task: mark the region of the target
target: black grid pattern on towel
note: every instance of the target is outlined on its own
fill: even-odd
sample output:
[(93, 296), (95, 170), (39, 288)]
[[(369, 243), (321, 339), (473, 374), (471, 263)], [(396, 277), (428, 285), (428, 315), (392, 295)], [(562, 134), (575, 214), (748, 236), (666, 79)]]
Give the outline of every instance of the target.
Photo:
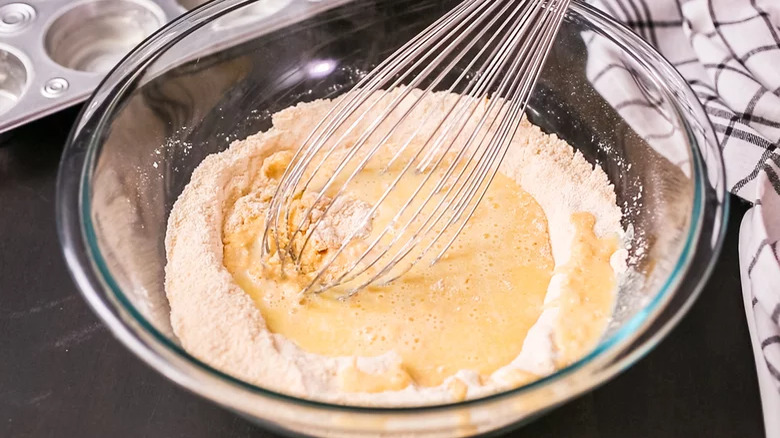
[[(624, 23), (657, 48), (685, 77), (703, 104), (715, 128), (726, 160), (729, 189), (734, 193), (750, 201), (754, 201), (755, 181), (767, 157), (766, 151), (780, 153), (780, 48), (780, 27), (771, 21), (772, 15), (756, 0), (594, 0), (595, 5)], [(780, 17), (780, 1), (768, 0), (777, 3), (777, 17)], [(604, 68), (616, 68), (613, 64)]]

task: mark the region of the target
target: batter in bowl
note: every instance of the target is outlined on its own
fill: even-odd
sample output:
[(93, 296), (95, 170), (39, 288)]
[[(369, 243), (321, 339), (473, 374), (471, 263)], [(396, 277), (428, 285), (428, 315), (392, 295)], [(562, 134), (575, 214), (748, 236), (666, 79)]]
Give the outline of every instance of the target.
[[(613, 191), (600, 167), (594, 168), (564, 142), (524, 121), (483, 202), (445, 257), (431, 267), (424, 262), (388, 285), (370, 287), (343, 301), (344, 289), (334, 288), (320, 294), (300, 294), (306, 273), (283, 272), (273, 257), (263, 260), (260, 249), (266, 211), (273, 192), (295, 149), (334, 103), (322, 100), (289, 108), (274, 115), (274, 128), (233, 144), (227, 151), (206, 158), (173, 208), (167, 234), (166, 290), (170, 301), (173, 327), (185, 349), (211, 365), (252, 383), (302, 397), (352, 404), (395, 406), (448, 402), (481, 396), (527, 383), (572, 362), (595, 346), (611, 316), (618, 276), (624, 268), (625, 251), (620, 248), (620, 214)], [(303, 266), (311, 272), (341, 243), (393, 177), (370, 165), (333, 208), (332, 220), (315, 233)], [(409, 175), (358, 234), (367, 241), (387, 222), (418, 184), (420, 175)], [(442, 111), (457, 95), (435, 94), (427, 97), (409, 120), (423, 120), (429, 111)], [(348, 149), (356, 138), (346, 138), (343, 148)], [(424, 126), (418, 137), (430, 135)]]

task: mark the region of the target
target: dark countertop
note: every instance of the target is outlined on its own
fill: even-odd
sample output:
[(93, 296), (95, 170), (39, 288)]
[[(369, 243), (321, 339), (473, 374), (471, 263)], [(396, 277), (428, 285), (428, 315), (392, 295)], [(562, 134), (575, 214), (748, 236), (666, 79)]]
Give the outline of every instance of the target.
[[(173, 384), (135, 358), (109, 332), (85, 305), (69, 276), (61, 254), (55, 228), (54, 207), (56, 173), (61, 149), (77, 111), (69, 110), (16, 130), (0, 147), (0, 353), (0, 437), (268, 437), (275, 436)], [(747, 206), (734, 198), (725, 248), (712, 277), (689, 314), (655, 350), (623, 374), (597, 389), (566, 404), (524, 428), (506, 435), (514, 437), (760, 437), (764, 435), (756, 376), (741, 297), (737, 249), (738, 225)]]

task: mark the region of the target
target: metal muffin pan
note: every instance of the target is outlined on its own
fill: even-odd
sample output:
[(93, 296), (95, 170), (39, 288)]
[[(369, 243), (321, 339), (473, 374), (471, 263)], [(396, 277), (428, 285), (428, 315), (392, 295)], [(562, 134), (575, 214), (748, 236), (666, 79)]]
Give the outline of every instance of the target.
[[(207, 0), (43, 0), (8, 1), (0, 0), (0, 133), (55, 112), (85, 100), (99, 83), (107, 72), (135, 46), (165, 24), (188, 10), (207, 2)], [(215, 20), (212, 24), (217, 42), (211, 49), (233, 45), (275, 28), (274, 16), (285, 10), (284, 16), (302, 19), (318, 11), (339, 5), (343, 0), (261, 0)]]

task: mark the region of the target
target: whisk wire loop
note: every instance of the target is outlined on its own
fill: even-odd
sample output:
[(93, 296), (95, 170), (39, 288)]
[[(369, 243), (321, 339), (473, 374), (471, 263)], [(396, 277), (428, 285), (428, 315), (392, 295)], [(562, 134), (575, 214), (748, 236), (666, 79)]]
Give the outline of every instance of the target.
[[(452, 246), (483, 200), (517, 131), (530, 96), (559, 29), (570, 0), (466, 0), (409, 41), (358, 82), (354, 89), (337, 101), (294, 154), (270, 202), (262, 239), (264, 257), (275, 249), (284, 271), (287, 258), (298, 269), (313, 236), (348, 189), (393, 139), (399, 145), (381, 166), (381, 173), (396, 172), (360, 221), (312, 273), (304, 292), (319, 293), (340, 285), (347, 285), (341, 298), (347, 298), (373, 284), (381, 285), (393, 281), (427, 257), (432, 265), (441, 259)], [(347, 250), (403, 180), (413, 174), (421, 175), (408, 197), (378, 232), (371, 234), (363, 249), (332, 272), (336, 260), (347, 255)], [(313, 194), (313, 201), (303, 207), (303, 214), (292, 220), (293, 202), (305, 193)], [(437, 91), (444, 91), (441, 112), (422, 110), (422, 102), (430, 102)], [(456, 78), (444, 86), (454, 72)], [(435, 248), (433, 258), (427, 255)]]
[[(453, 211), (443, 230), (448, 228), (459, 221), (465, 208), (471, 204), (473, 207), (445, 247), (430, 263), (435, 263), (452, 244), (473, 213), (498, 168), (498, 163), (507, 149), (501, 145), (508, 145), (514, 133), (508, 135), (508, 127), (512, 125), (519, 126), (519, 122), (524, 106), (518, 101), (519, 93), (523, 88), (514, 83), (515, 92), (506, 91), (506, 87), (512, 83), (505, 80), (500, 84), (498, 93), (512, 96), (506, 100), (500, 100), (502, 105), (498, 110), (499, 114), (504, 111), (504, 105), (508, 102), (513, 104), (508, 117), (501, 118), (501, 126), (488, 142), (488, 147), (484, 149), (474, 168), (466, 178), (462, 178), (464, 167), (459, 175), (458, 180), (464, 179), (465, 183), (459, 186), (458, 190), (445, 207), (440, 209), (439, 213), (423, 232), (427, 233), (444, 217), (447, 212)], [(387, 263), (385, 268), (364, 283), (350, 290), (350, 293), (354, 293), (388, 273), (399, 261), (408, 255), (419, 241), (415, 239), (410, 241)], [(383, 282), (391, 281), (410, 269), (417, 262), (424, 257), (445, 233), (437, 234), (419, 254), (414, 260), (398, 273)], [(519, 60), (526, 59), (522, 57), (516, 57), (514, 63), (505, 77), (510, 79), (519, 66), (526, 67)], [(485, 122), (487, 116), (493, 114), (492, 107), (489, 107), (483, 115), (480, 125)], [(472, 202), (479, 186), (484, 188), (476, 203)], [(493, 118), (489, 130), (499, 118)], [(481, 141), (479, 147), (483, 144), (488, 137), (484, 136)], [(493, 172), (489, 172), (491, 164), (495, 164)], [(494, 143), (494, 139), (499, 139), (499, 144)]]
[[(434, 145), (429, 151), (429, 155), (434, 155), (430, 152), (438, 151), (442, 152), (436, 164), (432, 166), (431, 171), (426, 173), (425, 177), (414, 192), (403, 206), (399, 210), (391, 221), (391, 223), (396, 223), (407, 209), (413, 202), (444, 159), (445, 155), (451, 148), (455, 141), (450, 141), (448, 145), (442, 151), (440, 148), (441, 144), (445, 139), (444, 135), (437, 137)], [(437, 127), (434, 132), (441, 131), (446, 132), (454, 124), (461, 124), (456, 138), (465, 127), (463, 115), (466, 115), (466, 110), (471, 106), (471, 110), (466, 119), (470, 118), (476, 110), (476, 106), (468, 105), (454, 105), (449, 108)], [(344, 282), (348, 281), (373, 266), (377, 259), (367, 264), (356, 271), (358, 265), (376, 246), (389, 230), (387, 226), (373, 241), (363, 253), (358, 257), (352, 263), (336, 281), (336, 283)], [(428, 145), (434, 139), (434, 135), (426, 139), (425, 143), (420, 149), (395, 178), (395, 179), (385, 191), (366, 216), (364, 222), (368, 220), (387, 197), (402, 177), (407, 174), (419, 155)], [(487, 86), (486, 79), (492, 75), (483, 75), (478, 82), (472, 82), (467, 88), (467, 93), (470, 98), (468, 103), (472, 103), (477, 99), (476, 92), (482, 92), (483, 88)], [(347, 246), (347, 243), (351, 241), (357, 231), (353, 231), (344, 241), (344, 242), (334, 255), (321, 268), (317, 275), (318, 276), (325, 271)], [(432, 192), (438, 192), (456, 166), (457, 161), (465, 150), (464, 147), (452, 163)], [(461, 74), (455, 82), (447, 91), (451, 92), (467, 74), (471, 66), (476, 61), (476, 57), (471, 63)], [(391, 162), (409, 145), (418, 132), (419, 128), (409, 136), (403, 146), (401, 146)], [(412, 222), (407, 222), (407, 225), (400, 229), (394, 240), (386, 246), (391, 247), (401, 236)], [(416, 217), (420, 212), (433, 198), (429, 197), (420, 205), (412, 217)], [(428, 167), (429, 161), (427, 156), (418, 167), (424, 168)], [(421, 127), (431, 117), (430, 112), (420, 124)], [(459, 113), (455, 118), (448, 117), (457, 109)], [(380, 142), (380, 144), (389, 138), (390, 132)], [(479, 56), (488, 49), (486, 45), (480, 52)], [(419, 99), (414, 102), (413, 107), (421, 101)], [(442, 126), (446, 120), (450, 126)], [(492, 21), (498, 20), (499, 16), (495, 16)], [(483, 33), (489, 28), (485, 27)], [(409, 111), (407, 111), (404, 116), (408, 115)], [(472, 44), (477, 43), (475, 39)], [(399, 121), (396, 126), (402, 122)], [(505, 6), (509, 7), (510, 3)]]
[[(421, 236), (431, 231), (439, 222), (465, 188), (466, 184), (458, 185), (457, 181), (467, 181), (471, 178), (462, 179), (463, 175), (471, 163), (487, 137), (483, 135), (476, 148), (471, 148), (480, 133), (489, 132), (496, 120), (494, 117), (487, 129), (483, 129), (489, 115), (495, 113), (494, 109), (497, 103), (507, 103), (501, 99), (493, 99), (489, 104), (463, 146), (458, 152), (432, 192), (436, 194), (449, 179), (452, 173), (457, 167), (461, 168), (455, 179), (456, 183), (451, 185), (445, 194), (441, 198), (432, 211), (439, 211), (438, 215), (430, 215), (426, 221), (420, 225), (410, 238), (396, 254), (387, 265), (391, 268), (396, 261), (407, 255), (419, 240)], [(493, 85), (499, 76), (491, 73), (497, 72), (499, 68), (512, 52), (507, 47), (502, 45), (503, 51), (500, 55), (493, 57), (493, 64), (485, 71), (489, 74), (483, 75), (477, 83), (476, 89), (480, 92)], [(412, 215), (413, 218), (418, 216), (434, 197), (427, 197)], [(392, 247), (405, 232), (413, 221), (410, 220), (397, 234), (395, 240), (386, 246)], [(396, 217), (400, 216), (412, 203), (410, 199), (401, 209)], [(463, 163), (462, 158), (467, 150), (472, 150), (472, 154)], [(466, 125), (462, 123), (454, 138), (460, 136)], [(446, 156), (442, 153), (433, 169), (437, 168)], [(477, 161), (478, 165), (484, 161), (486, 149)], [(506, 80), (499, 88), (499, 92), (505, 90)], [(373, 266), (380, 257), (378, 256), (368, 266)], [(476, 108), (472, 108), (469, 118), (474, 115)], [(460, 188), (454, 195), (450, 196), (455, 188)], [(434, 173), (428, 172), (426, 179), (431, 177)], [(424, 185), (425, 180), (418, 188), (418, 193)], [(445, 151), (449, 149), (454, 142), (452, 140)], [(426, 250), (417, 257), (419, 259), (425, 254)], [(387, 271), (383, 270), (378, 273), (377, 277)], [(442, 204), (447, 203), (442, 209)], [(463, 164), (458, 166), (458, 162)], [(359, 289), (362, 285), (354, 289)]]
[[(403, 80), (419, 67), (428, 61), (427, 56), (436, 54), (435, 58), (424, 67), (423, 71), (414, 78), (410, 84), (383, 109), (381, 114), (373, 119), (369, 127), (361, 133), (357, 141), (350, 149), (330, 178), (325, 183), (291, 236), (292, 239), (299, 233), (311, 211), (324, 196), (326, 192), (336, 180), (336, 178), (352, 160), (385, 120), (425, 77), (449, 54), (459, 45), (468, 33), (464, 32), (448, 45), (442, 49), (446, 40), (438, 41), (429, 51), (422, 47), (416, 50), (424, 52), (422, 57), (417, 61), (391, 85), (389, 89), (384, 91), (383, 96), (401, 84)], [(422, 100), (417, 99), (405, 112), (392, 128), (387, 133), (383, 139), (376, 143), (342, 184), (342, 188), (347, 186), (364, 167), (382, 145), (395, 131)], [(309, 178), (300, 190), (305, 191), (316, 175), (331, 155), (346, 137), (358, 126), (364, 115), (376, 106), (382, 99), (378, 99), (368, 106), (352, 125), (333, 143), (327, 154), (322, 157)], [(303, 244), (295, 258), (299, 259), (305, 248), (311, 236), (320, 222), (316, 220), (309, 224), (308, 231)], [(445, 77), (443, 71), (425, 91), (427, 93)], [(453, 28), (453, 32), (459, 31), (461, 27), (466, 26), (469, 22), (463, 21)], [(316, 142), (315, 149), (326, 141), (328, 137), (322, 136)], [(333, 130), (337, 129), (348, 119), (344, 116)], [(327, 214), (333, 203), (329, 203), (321, 217)], [(333, 196), (334, 200), (341, 195), (340, 191)]]
[[(357, 95), (349, 99), (342, 99), (323, 119), (304, 142), (302, 147), (297, 150), (291, 161), (292, 164), (283, 175), (277, 193), (284, 195), (280, 198), (274, 197), (270, 211), (279, 208), (281, 204), (289, 203), (291, 195), (297, 192), (296, 188), (313, 157), (359, 107), (363, 106), (370, 95), (383, 86), (401, 71), (406, 70), (394, 83), (384, 91), (382, 97), (395, 87), (429, 56), (435, 53), (443, 41), (438, 42), (436, 46), (430, 48), (430, 43), (434, 36), (456, 21), (456, 27), (448, 30), (457, 31), (468, 22), (463, 20), (455, 21), (459, 15), (456, 10), (454, 14), (449, 14), (436, 22), (431, 27), (397, 51), (356, 85)], [(313, 177), (341, 143), (345, 137), (355, 129), (364, 116), (382, 100), (381, 97), (365, 108), (353, 123), (329, 149), (321, 158), (316, 168), (312, 171), (312, 175), (301, 190), (305, 190)], [(463, 3), (460, 13), (469, 14), (477, 13), (490, 4), (479, 0), (471, 0)], [(384, 110), (383, 116), (377, 117), (375, 121), (379, 122), (396, 108), (398, 102), (410, 92), (410, 87)], [(420, 53), (424, 55), (410, 68), (402, 63)], [(278, 214), (273, 229), (279, 233)], [(300, 230), (299, 226), (290, 237), (291, 241)], [(303, 216), (305, 218), (311, 216), (311, 207)], [(271, 228), (267, 223), (263, 240)], [(285, 220), (289, 222), (289, 209), (285, 213)], [(352, 157), (358, 148), (354, 146)], [(277, 233), (276, 242), (278, 247), (279, 241)], [(375, 129), (378, 123), (371, 126)], [(266, 245), (266, 251), (271, 249)], [(304, 155), (300, 157), (302, 151)]]
[[(377, 83), (385, 74), (386, 70), (399, 63), (399, 57), (409, 53), (409, 49), (427, 38), (430, 38), (432, 33), (442, 30), (459, 16), (481, 0), (467, 0), (458, 6), (432, 24), (426, 31), (417, 35), (386, 59), (356, 84), (357, 95), (352, 99), (342, 99), (328, 111), (311, 132), (300, 148), (298, 148), (291, 159), (291, 163), (304, 163), (309, 161), (316, 152), (313, 141), (324, 135), (332, 135), (333, 130), (327, 129), (343, 116), (352, 112), (358, 107), (363, 104), (372, 91), (376, 89)], [(269, 239), (269, 233), (274, 230), (276, 248), (281, 248), (279, 236), (279, 215), (275, 214), (279, 209), (281, 204), (289, 201), (290, 185), (299, 181), (303, 166), (292, 165), (287, 167), (283, 173), (269, 209), (269, 216), (273, 216), (274, 221), (267, 221), (262, 238), (264, 255), (266, 257), (271, 250)]]
[[(473, 203), (469, 212), (449, 241), (434, 258), (431, 263), (437, 262), (451, 246), (468, 221), (473, 215), (499, 168), (498, 164), (502, 161), (515, 134), (519, 126), (520, 118), (527, 104), (527, 99), (536, 83), (539, 75), (529, 75), (523, 78), (521, 92), (513, 96), (512, 101), (517, 103), (511, 116), (502, 120), (509, 122), (505, 133), (502, 137), (502, 145), (497, 149), (499, 156), (491, 161), (496, 164), (492, 169), (487, 177), (477, 201)], [(541, 69), (562, 21), (565, 8), (559, 6), (556, 10), (551, 7), (548, 11), (557, 15), (551, 21), (545, 21), (546, 27), (543, 33), (543, 38), (539, 39), (530, 51), (534, 53), (531, 70), (536, 71)], [(473, 181), (481, 181), (484, 176), (479, 176)], [(469, 203), (464, 203), (462, 208), (466, 208)], [(429, 247), (434, 244), (440, 234)], [(455, 216), (460, 217), (460, 211)]]

